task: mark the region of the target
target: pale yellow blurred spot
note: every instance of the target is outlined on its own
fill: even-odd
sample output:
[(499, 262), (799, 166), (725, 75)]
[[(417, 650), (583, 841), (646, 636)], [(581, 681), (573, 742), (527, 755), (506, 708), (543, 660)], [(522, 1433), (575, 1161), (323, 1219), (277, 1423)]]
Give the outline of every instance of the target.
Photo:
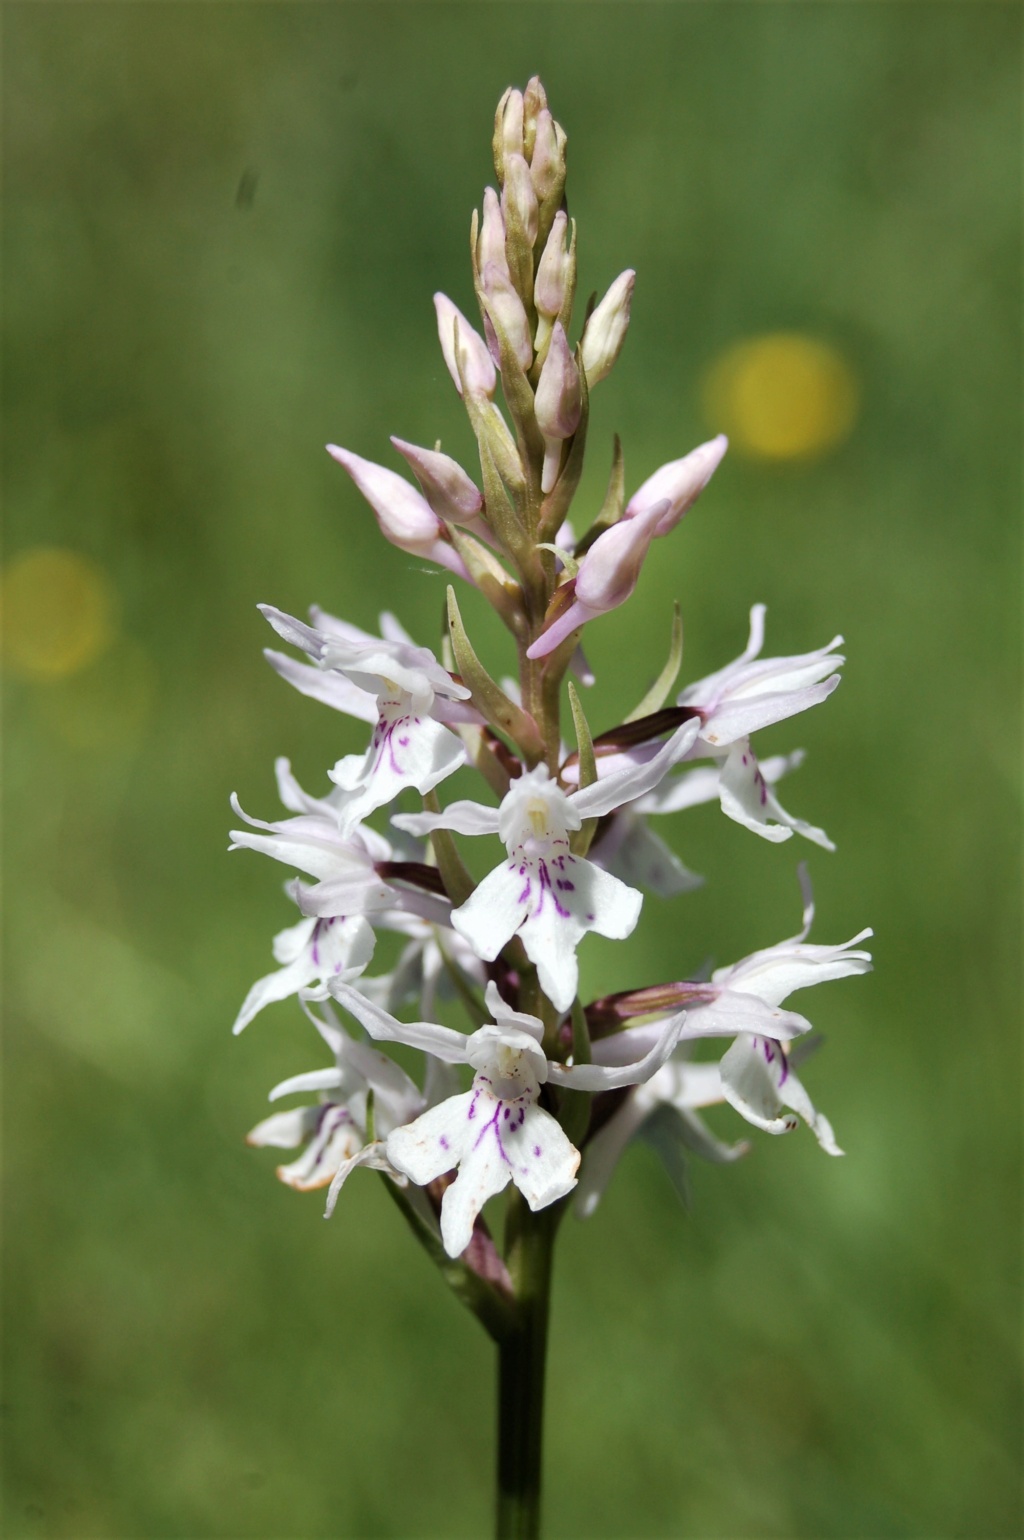
[(755, 458), (778, 461), (804, 459), (824, 454), (847, 438), (855, 424), (859, 403), (858, 383), (849, 365), (835, 348), (812, 337), (796, 333), (773, 333), (741, 342), (727, 349), (710, 367), (703, 385), (704, 407), (710, 425), (728, 435), (733, 449)]
[(116, 604), (112, 587), (103, 569), (83, 554), (67, 548), (37, 547), (19, 553), (7, 563), (0, 578), (0, 597), (4, 667), (11, 672), (36, 681), (59, 680), (79, 672), (100, 657), (112, 642), (116, 629)]
[(38, 698), (37, 707), (48, 728), (72, 748), (88, 751), (120, 751), (134, 747), (151, 713), (156, 691), (156, 671), (150, 656), (136, 642), (123, 638), (90, 668), (70, 678), (56, 681)]

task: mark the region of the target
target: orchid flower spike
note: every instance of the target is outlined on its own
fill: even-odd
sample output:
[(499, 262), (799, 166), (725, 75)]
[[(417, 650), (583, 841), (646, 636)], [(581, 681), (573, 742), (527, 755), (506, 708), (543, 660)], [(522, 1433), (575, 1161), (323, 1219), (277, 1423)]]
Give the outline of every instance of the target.
[(542, 1049), (543, 1025), (539, 1018), (510, 1009), (492, 981), (486, 989), (486, 1003), (494, 1021), (469, 1035), (429, 1022), (402, 1023), (341, 980), (332, 985), (332, 994), (377, 1040), (403, 1043), (452, 1064), (469, 1064), (475, 1072), (471, 1090), (451, 1097), (388, 1136), (386, 1152), (390, 1165), (421, 1187), (458, 1166), (458, 1178), (445, 1189), (441, 1212), (441, 1234), (449, 1256), (459, 1256), (470, 1242), (475, 1221), (486, 1200), (514, 1182), (535, 1212), (561, 1199), (574, 1187), (580, 1156), (553, 1116), (537, 1104), (541, 1086), (547, 1081), (588, 1092), (636, 1084), (656, 1073), (675, 1047), (682, 1025), (682, 1015), (666, 1024), (654, 1050), (626, 1067), (606, 1068), (593, 1065), (565, 1066), (549, 1060)]

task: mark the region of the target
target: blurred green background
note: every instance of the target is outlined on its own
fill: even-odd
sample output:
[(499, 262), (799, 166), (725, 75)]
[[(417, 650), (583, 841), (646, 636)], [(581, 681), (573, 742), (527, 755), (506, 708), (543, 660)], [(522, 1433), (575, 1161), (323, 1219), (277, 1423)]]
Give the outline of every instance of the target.
[[(570, 208), (580, 223), (582, 296), (634, 265), (639, 274), (630, 338), (614, 375), (596, 394), (580, 521), (597, 508), (618, 430), (630, 486), (725, 425), (735, 445), (705, 498), (647, 569), (633, 604), (592, 627), (594, 730), (631, 705), (664, 657), (672, 598), (683, 602), (688, 680), (738, 653), (752, 601), (769, 603), (768, 653), (804, 650), (846, 633), (848, 676), (829, 706), (763, 736), (764, 751), (805, 745), (809, 763), (782, 788), (786, 806), (830, 830), (839, 853), (763, 843), (707, 807), (662, 828), (707, 887), (646, 913), (629, 945), (584, 944), (584, 987), (595, 993), (732, 960), (797, 928), (796, 860), (808, 856), (819, 903), (817, 941), (875, 925), (877, 972), (797, 999), (829, 1040), (804, 1077), (849, 1154), (829, 1161), (808, 1134), (761, 1138), (745, 1163), (696, 1171), (687, 1215), (646, 1147), (631, 1149), (594, 1220), (565, 1226), (557, 1270), (547, 1472), (551, 1537), (1009, 1537), (1019, 1534), (1019, 1092), (1016, 754), (1020, 309), (1019, 7), (982, 4), (145, 4), (34, 4), (4, 8), (7, 956), (5, 1534), (83, 1539), (480, 1536), (490, 1525), (492, 1369), (488, 1343), (441, 1286), (373, 1177), (353, 1180), (335, 1217), (274, 1181), (272, 1155), (242, 1145), (275, 1080), (322, 1061), (296, 1005), (276, 1006), (233, 1042), (230, 1021), (290, 912), (270, 863), (224, 852), (232, 788), (254, 814), (277, 817), (271, 761), (285, 752), (311, 789), (363, 730), (293, 693), (264, 666), (258, 600), (299, 613), (314, 600), (367, 627), (385, 603), (435, 646), (444, 584), (383, 542), (325, 441), (392, 464), (389, 432), (469, 456), (471, 441), (436, 345), (430, 294), (441, 287), (469, 311), (468, 221), (488, 180), (492, 109), (503, 87), (539, 70), (570, 140)], [(470, 596), (463, 608), (495, 671), (512, 665), (501, 635)]]

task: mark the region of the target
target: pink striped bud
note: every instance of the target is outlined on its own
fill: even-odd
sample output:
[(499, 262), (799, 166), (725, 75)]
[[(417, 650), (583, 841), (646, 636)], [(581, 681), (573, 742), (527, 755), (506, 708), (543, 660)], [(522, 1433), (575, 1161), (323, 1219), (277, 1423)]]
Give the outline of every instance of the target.
[(328, 452), (349, 474), (375, 514), (381, 532), (389, 542), (405, 552), (434, 561), (464, 577), (468, 576), (464, 564), (449, 542), (443, 538), (443, 525), (424, 498), (401, 476), (338, 446), (327, 445)]
[(621, 605), (633, 592), (659, 520), (667, 510), (668, 503), (654, 503), (646, 512), (631, 520), (621, 520), (602, 533), (583, 557), (573, 584), (573, 600), (566, 608), (563, 600), (555, 619), (528, 650), (527, 656), (534, 659), (547, 655), (583, 624)]
[(537, 269), (534, 297), (538, 313), (552, 321), (560, 313), (565, 296), (570, 270), (570, 255), (564, 247), (568, 221), (564, 211), (559, 211), (555, 216), (550, 233)]
[(507, 226), (512, 224), (511, 213), (513, 209), (526, 238), (527, 244), (532, 248), (537, 239), (538, 229), (538, 202), (528, 165), (522, 154), (508, 154), (505, 160), (505, 180), (502, 192), (501, 205)]
[(611, 370), (621, 350), (629, 323), (631, 302), (635, 280), (635, 272), (627, 269), (615, 280), (588, 320), (582, 340), (582, 359), (589, 387), (605, 378)]
[(505, 225), (501, 205), (494, 189), (488, 188), (484, 191), (482, 220), (477, 252), (478, 265), (481, 269), (492, 262), (508, 276), (509, 272), (505, 244)]
[[(500, 330), (508, 340), (524, 371), (529, 369), (533, 360), (532, 340), (524, 306), (507, 273), (503, 273), (496, 263), (489, 263), (484, 267), (481, 278), (487, 308), (493, 327)], [(491, 352), (495, 362), (500, 364), (500, 352), (496, 337)]]
[(471, 524), (476, 521), (483, 507), (483, 495), (462, 467), (453, 459), (442, 452), (419, 447), (393, 436), (390, 441), (412, 468), (420, 484), (427, 502), (437, 516), (449, 522), (459, 524)]
[(684, 457), (661, 467), (638, 488), (624, 510), (623, 519), (630, 520), (644, 515), (654, 503), (668, 502), (668, 509), (662, 516), (654, 532), (657, 537), (669, 533), (698, 498), (720, 463), (728, 447), (728, 439), (722, 434), (701, 445)]
[(570, 438), (578, 427), (581, 409), (581, 388), (578, 370), (561, 323), (556, 321), (552, 332), (548, 352), (541, 370), (535, 397), (535, 412), (538, 426), (545, 437), (560, 440)]
[(454, 303), (442, 293), (436, 293), (434, 297), (439, 337), (446, 365), (460, 395), (463, 389), (456, 354), (456, 326), (458, 337), (458, 351), (467, 388), (471, 396), (493, 397), (496, 387), (496, 373), (486, 344)]

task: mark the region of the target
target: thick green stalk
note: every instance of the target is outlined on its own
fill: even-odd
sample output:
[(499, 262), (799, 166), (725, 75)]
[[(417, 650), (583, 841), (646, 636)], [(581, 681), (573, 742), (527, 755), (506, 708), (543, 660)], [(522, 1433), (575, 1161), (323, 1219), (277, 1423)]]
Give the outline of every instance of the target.
[(544, 1390), (553, 1247), (558, 1221), (558, 1205), (533, 1214), (517, 1190), (510, 1195), (507, 1225), (507, 1260), (517, 1298), (513, 1323), (498, 1342), (498, 1431), (496, 1540), (537, 1540), (540, 1530)]

